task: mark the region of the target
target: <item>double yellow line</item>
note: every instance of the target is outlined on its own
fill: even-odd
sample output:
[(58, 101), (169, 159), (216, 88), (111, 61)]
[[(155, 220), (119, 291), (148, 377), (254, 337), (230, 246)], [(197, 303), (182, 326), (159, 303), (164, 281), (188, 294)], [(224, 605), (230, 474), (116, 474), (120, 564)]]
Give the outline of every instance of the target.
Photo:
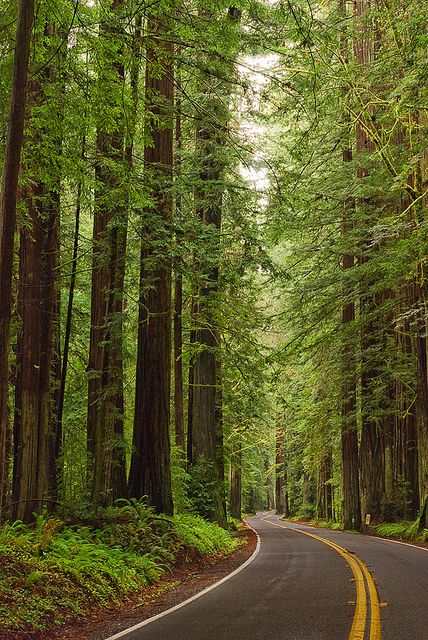
[(352, 571), (355, 580), (356, 588), (356, 603), (354, 616), (348, 640), (364, 640), (365, 638), (367, 619), (368, 599), (370, 603), (370, 627), (369, 640), (381, 640), (381, 627), (380, 610), (381, 606), (375, 583), (371, 574), (364, 562), (359, 558), (344, 548), (331, 541), (300, 529), (296, 529), (270, 521), (268, 516), (262, 519), (269, 524), (282, 528), (288, 529), (312, 538), (325, 544), (331, 547), (345, 559)]

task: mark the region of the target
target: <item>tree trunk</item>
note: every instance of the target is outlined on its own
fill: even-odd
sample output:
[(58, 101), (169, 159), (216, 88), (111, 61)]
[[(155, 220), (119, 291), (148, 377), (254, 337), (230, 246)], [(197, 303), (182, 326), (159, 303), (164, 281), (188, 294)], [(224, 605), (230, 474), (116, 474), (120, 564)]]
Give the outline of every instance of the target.
[[(179, 270), (182, 259), (180, 256), (180, 264), (175, 275), (174, 290), (174, 323), (173, 327), (174, 335), (174, 410), (175, 440), (176, 446), (181, 450), (184, 460), (185, 452), (184, 411), (183, 380), (183, 363), (182, 359), (183, 351), (183, 322), (182, 318), (183, 310), (183, 277)], [(175, 171), (176, 179), (180, 179), (181, 171), (182, 131), (181, 124), (181, 99), (177, 96), (176, 103), (176, 144)], [(182, 214), (182, 202), (181, 195), (176, 195), (176, 218), (178, 222), (181, 218)], [(177, 72), (178, 85), (180, 86), (180, 71), (178, 67)]]
[(284, 449), (284, 429), (282, 425), (277, 427), (276, 444), (275, 471), (275, 500), (276, 514), (283, 515), (285, 511), (284, 492), (284, 458), (285, 454)]
[[(347, 286), (343, 293), (344, 303), (342, 309), (342, 318), (343, 340), (341, 353), (342, 365), (341, 408), (341, 440), (342, 484), (343, 500), (342, 515), (343, 525), (345, 529), (361, 530), (361, 517), (358, 458), (358, 441), (356, 395), (357, 378), (355, 344), (351, 325), (355, 322), (355, 305), (353, 292)], [(355, 211), (355, 205), (352, 198), (347, 198), (343, 205), (342, 237), (345, 243), (352, 227), (352, 216)], [(342, 267), (345, 277), (355, 266), (355, 256), (346, 252), (342, 257)], [(349, 47), (346, 26), (341, 31), (341, 54), (344, 60), (348, 60), (348, 51)], [(352, 151), (348, 142), (345, 142), (342, 157), (345, 165), (352, 162)], [(339, 11), (345, 26), (347, 17), (346, 0), (339, 0)], [(344, 89), (344, 99), (347, 100), (347, 89)], [(348, 119), (346, 115), (346, 125), (348, 130)]]
[(232, 517), (241, 521), (242, 513), (242, 453), (241, 438), (240, 434), (237, 438), (237, 442), (233, 446), (231, 452), (231, 467), (230, 490), (230, 496), (229, 500), (230, 504), (230, 512)]
[(33, 22), (34, 0), (19, 0), (11, 97), (1, 188), (0, 213), (0, 375), (0, 509), (3, 505), (8, 484), (7, 452), (8, 422), (9, 343), (12, 300), (12, 278), (18, 181), (23, 140), (27, 90), (27, 83), (31, 35)]
[[(208, 95), (212, 111), (200, 117), (197, 125), (196, 144), (199, 166), (199, 185), (195, 193), (197, 215), (205, 231), (204, 245), (196, 262), (203, 282), (196, 297), (195, 330), (195, 343), (197, 351), (191, 366), (191, 378), (189, 436), (191, 449), (189, 459), (192, 465), (203, 467), (211, 502), (206, 511), (211, 519), (223, 525), (226, 521), (224, 490), (224, 482), (219, 465), (219, 442), (222, 438), (217, 418), (220, 392), (218, 368), (219, 360), (219, 344), (216, 314), (218, 309), (220, 246), (220, 237), (222, 221), (222, 202), (223, 190), (222, 181), (226, 168), (224, 154), (229, 116), (228, 104), (222, 98), (228, 91), (221, 79), (222, 75), (216, 66), (217, 62), (209, 58), (204, 66), (204, 75), (213, 74), (208, 82), (203, 78), (200, 91)], [(228, 12), (229, 27), (240, 20), (241, 11), (231, 7)], [(209, 19), (212, 13), (209, 9), (199, 10), (199, 18)], [(215, 89), (211, 86), (214, 76), (218, 85)]]
[(317, 486), (317, 498), (316, 513), (318, 519), (331, 520), (333, 515), (332, 485), (331, 484), (333, 469), (332, 452), (331, 448), (327, 451), (326, 451), (320, 462)]
[(109, 114), (108, 128), (104, 125), (102, 113), (97, 128), (97, 150), (95, 203), (93, 237), (93, 251), (90, 348), (88, 371), (89, 375), (88, 392), (88, 466), (92, 500), (95, 505), (112, 504), (117, 498), (126, 496), (125, 448), (123, 428), (124, 420), (122, 337), (123, 327), (123, 302), (127, 229), (127, 205), (123, 204), (125, 187), (121, 173), (126, 172), (124, 111), (118, 109), (118, 104), (121, 99), (124, 81), (123, 44), (118, 38), (123, 38), (118, 16), (123, 0), (113, 0), (110, 9), (113, 15), (110, 23), (106, 20), (100, 25), (100, 39), (104, 47), (98, 80), (114, 116), (113, 123)]
[[(380, 296), (376, 296), (368, 291), (374, 282), (365, 280), (361, 284), (360, 305), (360, 315), (362, 323), (361, 336), (361, 371), (362, 421), (361, 443), (360, 447), (361, 495), (362, 516), (369, 514), (373, 520), (382, 516), (382, 501), (384, 493), (384, 443), (381, 427), (381, 420), (373, 415), (372, 405), (374, 386), (379, 375), (379, 364), (377, 357), (380, 335), (380, 328), (378, 323)], [(374, 49), (372, 33), (369, 37), (363, 33), (365, 27), (364, 20), (368, 10), (367, 0), (357, 0), (354, 6), (354, 15), (357, 30), (362, 31), (355, 40), (355, 55), (357, 64), (364, 68), (373, 61)], [(358, 122), (356, 126), (356, 159), (363, 158), (367, 152), (373, 152), (374, 145), (365, 128)], [(368, 263), (371, 244), (371, 237), (366, 237), (364, 244), (361, 248), (360, 266)], [(356, 176), (362, 181), (367, 175), (367, 169), (358, 167)], [(365, 215), (363, 223), (366, 227), (366, 234), (370, 235), (368, 230), (370, 225), (369, 215)], [(359, 202), (362, 209), (372, 203), (366, 197)]]
[[(173, 95), (173, 45), (169, 38), (167, 19), (151, 17), (147, 29), (154, 39), (148, 43), (146, 75), (146, 103), (154, 117), (151, 123), (147, 112), (147, 121), (154, 144), (145, 148), (144, 157), (147, 173), (153, 182), (153, 199), (156, 205), (151, 211), (153, 217), (151, 226), (142, 230), (141, 268), (140, 275), (140, 300), (133, 447), (129, 480), (129, 492), (132, 497), (139, 498), (146, 496), (157, 511), (169, 514), (173, 512), (171, 485), (169, 423), (170, 419), (171, 331), (171, 265), (169, 255), (170, 233), (169, 229), (172, 219), (172, 202), (169, 191), (173, 164), (173, 126), (172, 117)], [(162, 65), (162, 76), (157, 70)]]
[(182, 322), (183, 300), (183, 280), (181, 274), (177, 274), (175, 278), (174, 317), (174, 410), (175, 432), (175, 442), (177, 447), (182, 451), (184, 456), (185, 450), (184, 417), (183, 388), (183, 373), (182, 356), (183, 352), (182, 337)]
[[(342, 350), (342, 386), (341, 393), (342, 397), (341, 438), (342, 473), (343, 507), (343, 525), (345, 529), (353, 529), (357, 531), (361, 529), (361, 518), (358, 451), (358, 437), (356, 411), (356, 382), (357, 378), (355, 349), (353, 337), (350, 333), (347, 326), (355, 320), (354, 302), (352, 301), (344, 305), (342, 311), (342, 323), (346, 331), (344, 343)], [(342, 259), (343, 269), (354, 267), (354, 257), (346, 254)]]
[[(31, 520), (33, 512), (41, 513), (46, 503), (51, 506), (50, 490), (56, 488), (56, 469), (55, 452), (57, 417), (57, 408), (54, 402), (57, 390), (56, 376), (59, 299), (58, 295), (59, 211), (61, 138), (56, 131), (50, 131), (46, 122), (41, 119), (38, 110), (44, 105), (49, 89), (55, 85), (57, 74), (50, 62), (37, 79), (29, 83), (29, 93), (32, 111), (29, 136), (33, 145), (33, 154), (28, 160), (27, 171), (32, 178), (26, 196), (28, 215), (28, 223), (21, 230), (18, 309), (21, 325), (18, 338), (16, 392), (14, 432), (14, 478), (13, 487), (14, 517), (27, 522)], [(55, 28), (47, 25), (42, 36), (47, 44), (45, 55), (52, 59), (52, 49), (55, 50)], [(44, 160), (43, 152), (48, 148), (52, 150), (48, 160)], [(44, 175), (49, 175), (49, 181), (45, 180)]]

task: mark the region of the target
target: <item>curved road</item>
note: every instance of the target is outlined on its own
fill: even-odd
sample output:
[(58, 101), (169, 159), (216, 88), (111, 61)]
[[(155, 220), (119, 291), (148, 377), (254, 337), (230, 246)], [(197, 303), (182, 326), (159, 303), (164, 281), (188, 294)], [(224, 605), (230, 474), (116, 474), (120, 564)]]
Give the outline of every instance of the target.
[(260, 552), (244, 569), (205, 594), (172, 612), (115, 635), (108, 639), (142, 640), (286, 640), (428, 640), (428, 550), (374, 538), (283, 522), (271, 512), (256, 515), (248, 521), (261, 537)]

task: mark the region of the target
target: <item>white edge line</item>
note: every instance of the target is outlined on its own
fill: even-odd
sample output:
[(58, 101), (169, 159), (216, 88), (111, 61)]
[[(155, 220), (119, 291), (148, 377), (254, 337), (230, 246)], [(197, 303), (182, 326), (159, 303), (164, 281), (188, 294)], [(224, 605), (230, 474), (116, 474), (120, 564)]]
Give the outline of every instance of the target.
[(236, 575), (244, 569), (255, 559), (259, 552), (261, 542), (259, 534), (247, 523), (248, 527), (256, 533), (257, 539), (257, 543), (256, 548), (251, 556), (245, 562), (232, 572), (220, 580), (191, 597), (169, 609), (143, 621), (114, 635), (107, 638), (104, 640), (114, 640), (125, 637), (127, 635), (181, 608), (203, 596)]
[(389, 538), (385, 538), (378, 536), (374, 536), (368, 535), (370, 536), (365, 536), (373, 540), (377, 540), (383, 542), (390, 542), (396, 544), (407, 546), (412, 548), (427, 552), (428, 548), (419, 546), (415, 544), (410, 543), (391, 539)]

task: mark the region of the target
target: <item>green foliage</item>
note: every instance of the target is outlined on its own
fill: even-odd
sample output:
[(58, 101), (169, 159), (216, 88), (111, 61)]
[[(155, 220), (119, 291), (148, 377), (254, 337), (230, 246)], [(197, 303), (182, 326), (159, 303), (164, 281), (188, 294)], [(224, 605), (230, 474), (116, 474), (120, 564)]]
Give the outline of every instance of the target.
[(374, 526), (374, 530), (377, 535), (400, 540), (407, 540), (421, 542), (428, 542), (428, 529), (418, 530), (418, 521), (415, 522), (405, 521), (391, 523), (386, 522)]
[(218, 474), (214, 462), (201, 458), (197, 463), (190, 468), (188, 474), (187, 487), (188, 497), (191, 509), (196, 513), (204, 517), (209, 517), (215, 510), (215, 495), (218, 485)]
[(310, 522), (315, 526), (330, 529), (336, 530), (340, 530), (342, 529), (341, 525), (337, 521), (331, 520), (323, 520), (315, 519)]
[(121, 501), (119, 505), (87, 516), (85, 520), (67, 524), (58, 519), (38, 516), (34, 526), (26, 526), (19, 522), (4, 525), (0, 530), (0, 627), (16, 630), (43, 630), (54, 624), (61, 624), (75, 616), (83, 614), (94, 606), (100, 607), (110, 602), (120, 602), (126, 595), (137, 592), (154, 582), (173, 567), (178, 551), (195, 550), (201, 555), (231, 553), (239, 544), (229, 532), (196, 516), (184, 515), (169, 518), (154, 515), (144, 501)]
[(182, 546), (196, 549), (202, 555), (212, 554), (226, 551), (230, 552), (237, 548), (237, 540), (233, 538), (229, 532), (216, 524), (205, 520), (202, 517), (188, 514), (181, 514), (174, 517), (174, 530)]

